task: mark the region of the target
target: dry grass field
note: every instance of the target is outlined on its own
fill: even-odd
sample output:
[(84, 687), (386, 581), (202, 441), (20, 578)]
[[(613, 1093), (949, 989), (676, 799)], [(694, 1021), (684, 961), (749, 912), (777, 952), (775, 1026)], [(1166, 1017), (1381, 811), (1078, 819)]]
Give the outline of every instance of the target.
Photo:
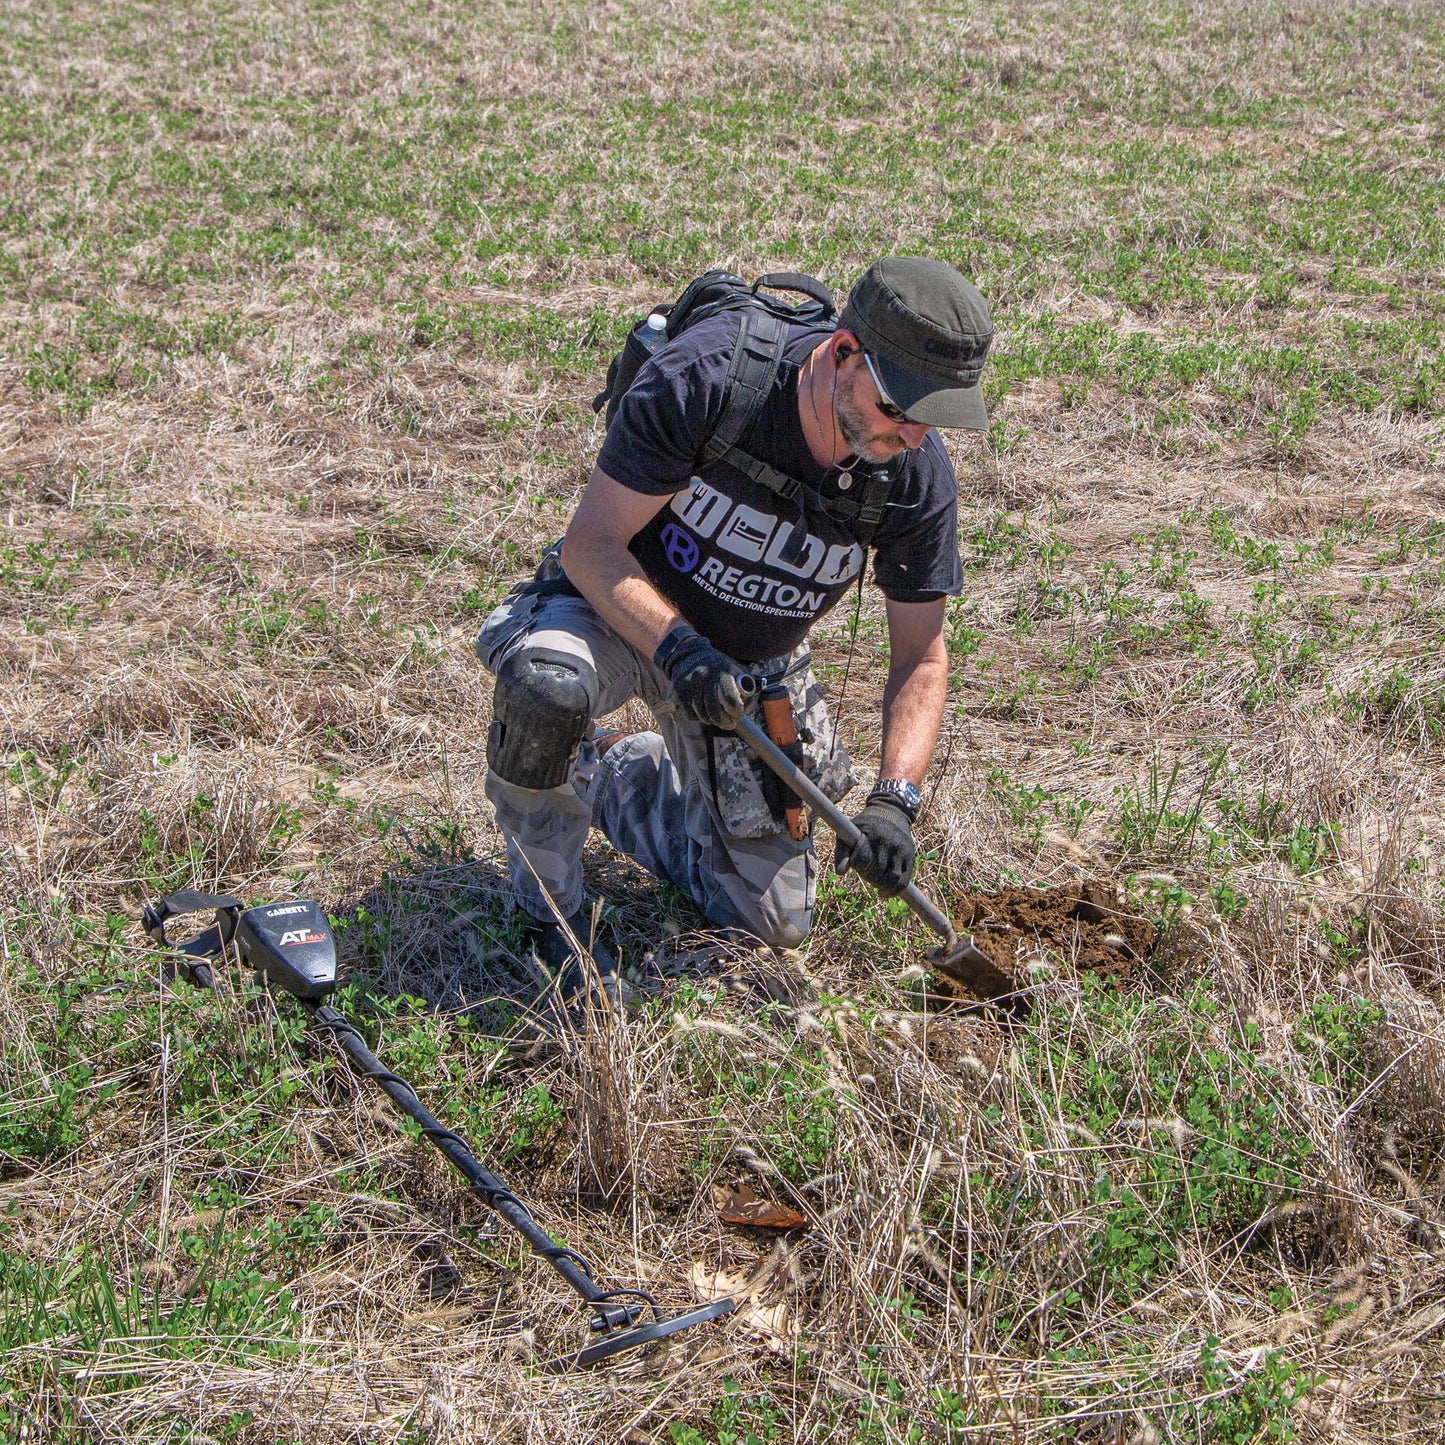
[[(500, 0), (0, 0), (0, 754), (0, 1439), (11, 1442), (531, 1442), (1438, 1441), (1445, 1437), (1445, 436), (1445, 12), (1436, 4), (1125, 0), (1118, 4)], [(921, 822), (921, 882), (936, 895), (1106, 879), (1162, 932), (1149, 967), (1104, 980), (1040, 953), (1024, 1026), (926, 1006), (927, 933), (851, 879), (824, 881), (816, 933), (795, 958), (742, 949), (599, 842), (588, 868), (642, 1002), (528, 1053), (535, 976), (505, 905), (497, 835), (481, 790), (490, 684), (469, 650), (478, 621), (564, 525), (601, 437), (588, 403), (631, 317), (706, 267), (810, 269), (840, 289), (881, 252), (935, 254), (973, 275), (999, 319), (988, 438), (956, 437), (966, 591), (948, 613), (953, 692)], [(540, 1370), (583, 1339), (569, 1296), (305, 1029), (298, 1010), (229, 972), (213, 995), (167, 985), (136, 920), (141, 901), (184, 885), (321, 901), (342, 931), (345, 1006), (401, 1073), (611, 1282), (648, 1287), (674, 1308), (738, 1289), (739, 1314), (591, 1375)], [(873, 766), (885, 641), (876, 596), (822, 624), (815, 649), (855, 758)], [(785, 1235), (722, 1223), (713, 1187), (744, 1181), (808, 1221)]]

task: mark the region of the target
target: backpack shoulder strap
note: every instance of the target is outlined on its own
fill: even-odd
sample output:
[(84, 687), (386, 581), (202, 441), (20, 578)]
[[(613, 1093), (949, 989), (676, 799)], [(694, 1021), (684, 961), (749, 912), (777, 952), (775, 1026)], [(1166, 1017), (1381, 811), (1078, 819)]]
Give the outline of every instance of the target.
[[(801, 480), (784, 474), (740, 448), (739, 441), (748, 433), (771, 389), (781, 366), (788, 325), (766, 309), (749, 307), (743, 311), (738, 340), (729, 363), (723, 414), (698, 459), (701, 466), (721, 460), (763, 485), (784, 500), (791, 500), (802, 488)], [(870, 466), (862, 470), (863, 489), (856, 501), (839, 499), (832, 506), (845, 517), (856, 518), (855, 536), (864, 549), (870, 548), (882, 522), (896, 474), (890, 466)]]
[(748, 433), (773, 386), (783, 359), (783, 351), (788, 331), (786, 323), (763, 308), (751, 306), (744, 310), (738, 338), (728, 367), (723, 415), (701, 453), (700, 462), (704, 465), (723, 460), (786, 500), (793, 498), (802, 486), (800, 480), (787, 476), (741, 449), (737, 443)]
[(884, 516), (887, 497), (893, 486), (893, 475), (891, 469), (884, 467), (874, 467), (869, 469), (863, 493), (859, 502), (858, 518), (855, 533), (860, 544), (866, 549), (871, 546)]
[(730, 361), (726, 379), (723, 415), (701, 453), (705, 462), (719, 461), (735, 447), (750, 428), (771, 388), (781, 363), (787, 328), (782, 322), (761, 308), (749, 307), (742, 311), (740, 330)]
[(834, 513), (853, 522), (856, 540), (866, 549), (871, 547), (886, 511), (886, 501), (896, 479), (892, 466), (870, 466), (859, 470), (857, 474), (862, 483), (862, 489), (856, 501), (850, 498), (837, 497), (829, 505)]

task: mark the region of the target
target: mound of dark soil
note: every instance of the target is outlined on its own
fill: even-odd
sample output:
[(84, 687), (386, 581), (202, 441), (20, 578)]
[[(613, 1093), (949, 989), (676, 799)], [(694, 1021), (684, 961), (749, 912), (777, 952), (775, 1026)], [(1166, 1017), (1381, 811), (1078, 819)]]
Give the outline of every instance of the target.
[[(1155, 925), (1124, 907), (1112, 883), (1092, 881), (1045, 889), (1016, 887), (989, 894), (960, 894), (951, 899), (947, 910), (960, 935), (971, 935), (973, 942), (1021, 987), (1037, 981), (1029, 972), (1036, 959), (1080, 973), (1124, 974), (1150, 957), (1157, 941)], [(936, 974), (934, 986), (947, 996), (967, 997), (966, 989)]]

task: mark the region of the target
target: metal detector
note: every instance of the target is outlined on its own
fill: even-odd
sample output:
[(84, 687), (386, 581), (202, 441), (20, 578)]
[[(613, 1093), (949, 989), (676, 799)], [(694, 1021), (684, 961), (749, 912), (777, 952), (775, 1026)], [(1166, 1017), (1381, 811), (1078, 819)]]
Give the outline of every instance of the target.
[[(729, 1296), (669, 1317), (651, 1294), (639, 1289), (604, 1290), (595, 1282), (589, 1262), (545, 1233), (522, 1201), (481, 1163), (463, 1138), (442, 1124), (422, 1103), (413, 1087), (382, 1064), (352, 1022), (323, 1000), (336, 988), (336, 949), (327, 916), (315, 902), (302, 899), (248, 908), (230, 896), (183, 890), (143, 909), (142, 923), (148, 935), (171, 955), (175, 974), (200, 988), (214, 987), (212, 968), (233, 947), (241, 963), (254, 969), (259, 980), (294, 997), (309, 1014), (312, 1025), (335, 1042), (356, 1074), (372, 1081), (466, 1179), (472, 1192), (522, 1236), (532, 1251), (557, 1271), (591, 1311), (590, 1330), (598, 1337), (574, 1355), (553, 1362), (549, 1369), (583, 1368), (733, 1312), (737, 1303)], [(166, 923), (176, 915), (215, 909), (215, 924), (184, 944), (174, 944), (166, 937)], [(652, 1319), (640, 1323), (647, 1310)]]

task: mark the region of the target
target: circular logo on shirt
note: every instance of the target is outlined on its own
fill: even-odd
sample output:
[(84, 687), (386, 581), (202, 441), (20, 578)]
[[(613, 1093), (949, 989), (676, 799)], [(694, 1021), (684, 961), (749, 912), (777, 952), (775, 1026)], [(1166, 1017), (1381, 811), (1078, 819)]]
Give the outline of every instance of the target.
[(694, 537), (676, 524), (670, 523), (661, 531), (660, 538), (668, 561), (678, 572), (691, 573), (699, 561), (699, 549)]

